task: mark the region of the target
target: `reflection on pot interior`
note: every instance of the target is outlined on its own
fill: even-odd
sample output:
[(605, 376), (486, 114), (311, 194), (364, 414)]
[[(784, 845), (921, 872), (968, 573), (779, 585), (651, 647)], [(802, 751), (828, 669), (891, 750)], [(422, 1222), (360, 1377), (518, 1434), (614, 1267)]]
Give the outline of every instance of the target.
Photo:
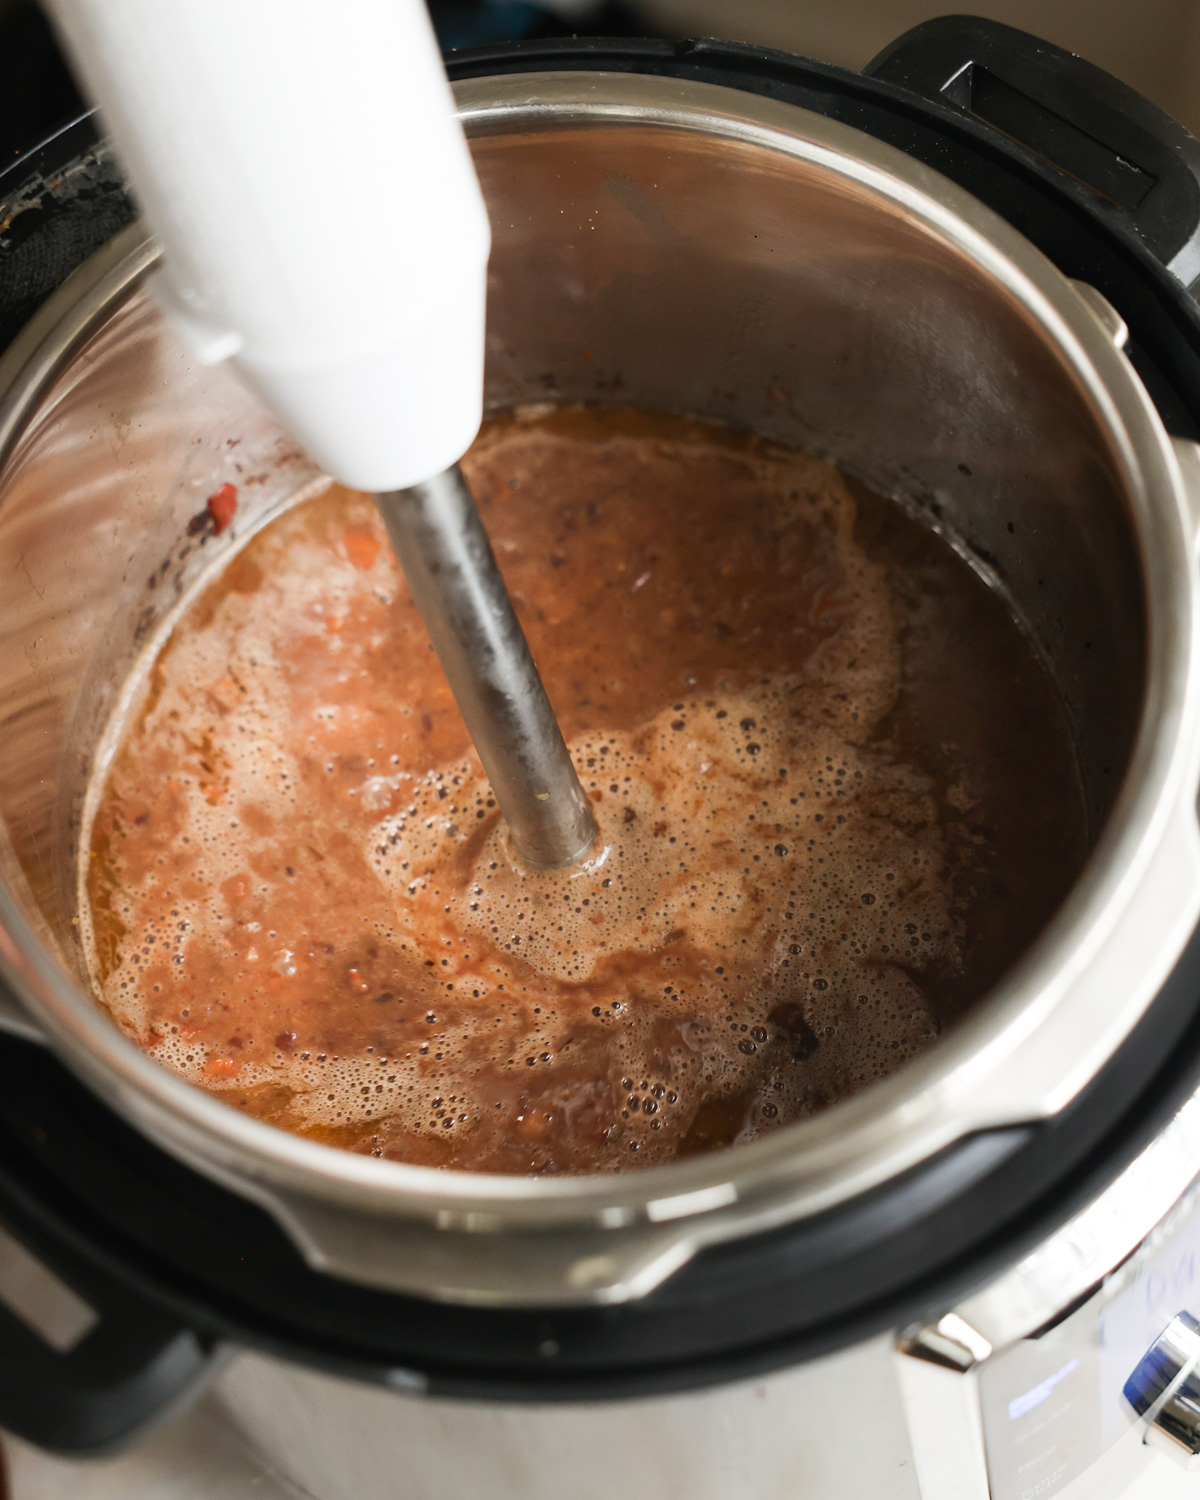
[(270, 522), (188, 606), (152, 667), (93, 803), (81, 891), (94, 984), (122, 1028), (166, 1066), (261, 1120), (347, 1149), (417, 1164), (508, 1173), (624, 1170), (746, 1141), (846, 1097), (902, 1066), (989, 988), (1051, 917), (1087, 852), (1083, 802), (1068, 726), (1052, 684), (1000, 598), (938, 537), (822, 460), (684, 419), (574, 410), (522, 412), (487, 424), (464, 465), (602, 832), (586, 866), (547, 875), (519, 865), (370, 500), (332, 487)]

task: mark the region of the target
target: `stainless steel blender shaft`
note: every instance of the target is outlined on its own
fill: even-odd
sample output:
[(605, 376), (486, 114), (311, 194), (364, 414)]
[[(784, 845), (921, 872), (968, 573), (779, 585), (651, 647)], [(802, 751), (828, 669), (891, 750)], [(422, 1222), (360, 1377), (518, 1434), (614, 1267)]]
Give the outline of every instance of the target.
[(458, 464), (427, 482), (408, 489), (376, 495), (376, 504), (518, 851), (533, 866), (552, 869), (581, 859), (596, 837), (597, 827), (467, 485)]

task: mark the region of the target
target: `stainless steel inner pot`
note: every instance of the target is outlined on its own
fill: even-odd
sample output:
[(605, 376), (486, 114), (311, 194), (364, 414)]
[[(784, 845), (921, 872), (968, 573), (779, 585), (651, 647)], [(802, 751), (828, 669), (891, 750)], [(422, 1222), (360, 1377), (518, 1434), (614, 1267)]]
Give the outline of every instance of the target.
[[(25, 1006), (6, 1023), (44, 1037), (106, 1100), (177, 1156), (273, 1211), (315, 1265), (369, 1284), (480, 1304), (616, 1301), (644, 1294), (703, 1245), (819, 1212), (890, 1178), (972, 1131), (1043, 1118), (1062, 1108), (1117, 1050), (1169, 972), (1200, 912), (1200, 848), (1195, 821), (1200, 666), (1194, 556), (1200, 506), (1200, 462), (1194, 445), (1170, 439), (1122, 350), (1121, 321), (1092, 289), (1068, 282), (1014, 230), (940, 176), (863, 134), (805, 111), (713, 86), (634, 76), (546, 73), (462, 84), (456, 91), (493, 219), (487, 400), (492, 409), (538, 401), (631, 405), (712, 417), (826, 453), (918, 513), (1003, 589), (1055, 675), (1077, 738), (1096, 846), (1080, 882), (1045, 933), (991, 994), (929, 1053), (857, 1098), (745, 1148), (627, 1175), (553, 1181), (449, 1174), (350, 1155), (273, 1130), (159, 1068), (123, 1037), (88, 993), (73, 921), (81, 801), (103, 733), (138, 662), (160, 645), (184, 596), (270, 515), (321, 478), (225, 367), (201, 368), (164, 323), (142, 285), (156, 255), (138, 225), (126, 230), (68, 279), (0, 364), (0, 821), (0, 957)], [(240, 485), (238, 520), (220, 539), (191, 536), (187, 525), (219, 483)]]

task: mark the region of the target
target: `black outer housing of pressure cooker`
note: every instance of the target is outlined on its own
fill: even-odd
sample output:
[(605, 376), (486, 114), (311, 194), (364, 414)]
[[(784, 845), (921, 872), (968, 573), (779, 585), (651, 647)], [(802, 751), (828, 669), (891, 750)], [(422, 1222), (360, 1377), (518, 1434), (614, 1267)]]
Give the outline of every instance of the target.
[[(939, 1312), (1016, 1261), (1105, 1189), (1200, 1084), (1200, 936), (1193, 937), (1159, 994), (1115, 1058), (1071, 1104), (1048, 1122), (973, 1136), (891, 1183), (822, 1216), (706, 1250), (647, 1297), (614, 1307), (495, 1309), (455, 1306), (369, 1289), (314, 1271), (268, 1213), (182, 1165), (102, 1104), (46, 1048), (0, 1033), (0, 1222), (97, 1309), (100, 1321), (73, 1349), (58, 1354), (0, 1304), (0, 1425), (52, 1449), (93, 1452), (120, 1442), (199, 1379), (218, 1344), (228, 1341), (397, 1389), (507, 1401), (622, 1397), (701, 1386), (777, 1368)], [(855, 127), (935, 168), (1007, 219), (1068, 275), (1091, 283), (1116, 307), (1131, 331), (1127, 352), (1172, 434), (1200, 438), (1200, 317), (1189, 291), (1165, 267), (1200, 236), (1200, 143), (1127, 86), (1068, 53), (996, 23), (950, 16), (907, 32), (860, 75), (756, 47), (712, 41), (570, 40), (482, 48), (447, 58), (452, 79), (559, 70), (643, 73), (713, 83), (791, 103)], [(119, 177), (90, 173), (86, 190), (61, 191), (63, 169), (96, 146), (96, 129), (84, 116), (0, 176), (0, 199), (22, 210), (0, 223), (0, 348), (9, 342), (49, 293), (135, 213)]]

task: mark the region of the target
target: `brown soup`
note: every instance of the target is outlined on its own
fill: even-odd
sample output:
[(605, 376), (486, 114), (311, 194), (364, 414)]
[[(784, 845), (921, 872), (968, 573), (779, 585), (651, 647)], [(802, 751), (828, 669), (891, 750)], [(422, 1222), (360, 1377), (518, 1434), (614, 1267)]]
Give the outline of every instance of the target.
[(628, 1170), (746, 1141), (850, 1096), (922, 1051), (1016, 959), (1064, 898), (1087, 852), (1083, 802), (1067, 723), (1050, 679), (1000, 598), (939, 537), (819, 459), (684, 419), (575, 411), (489, 421), (463, 464), (602, 832), (594, 857), (574, 871), (533, 874), (519, 863), (369, 498), (332, 487), (266, 525), (189, 606), (157, 660), (94, 803), (84, 917), (96, 988), (119, 1024), (160, 1062), (261, 1120), (351, 1150), (428, 1166), (510, 1173)]

